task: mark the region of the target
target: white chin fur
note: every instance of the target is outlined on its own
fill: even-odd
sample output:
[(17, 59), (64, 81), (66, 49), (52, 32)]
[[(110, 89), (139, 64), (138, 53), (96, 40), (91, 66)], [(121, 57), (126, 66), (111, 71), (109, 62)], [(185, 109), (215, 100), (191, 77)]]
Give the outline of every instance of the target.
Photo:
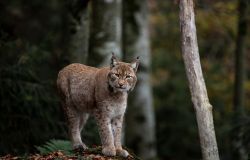
[(121, 92), (127, 92), (128, 90), (127, 89), (115, 88), (116, 91)]

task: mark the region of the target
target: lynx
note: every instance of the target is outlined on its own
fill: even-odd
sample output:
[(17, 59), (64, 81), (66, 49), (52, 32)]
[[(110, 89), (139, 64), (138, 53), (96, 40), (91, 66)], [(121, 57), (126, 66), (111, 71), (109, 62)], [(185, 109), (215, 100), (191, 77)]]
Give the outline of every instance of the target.
[(76, 63), (68, 65), (59, 72), (57, 81), (57, 85), (62, 102), (62, 105), (66, 115), (68, 122), (69, 133), (71, 140), (74, 149), (85, 149), (88, 147), (81, 141), (81, 132), (89, 116), (92, 115), (96, 120), (102, 145), (102, 151), (103, 155), (112, 156), (118, 155), (126, 157), (130, 154), (126, 150), (122, 148), (121, 141), (121, 135), (123, 119), (127, 104), (128, 92), (134, 89), (137, 79), (136, 74), (139, 63), (139, 57), (131, 63), (120, 62), (113, 54), (111, 60), (110, 67), (96, 68)]

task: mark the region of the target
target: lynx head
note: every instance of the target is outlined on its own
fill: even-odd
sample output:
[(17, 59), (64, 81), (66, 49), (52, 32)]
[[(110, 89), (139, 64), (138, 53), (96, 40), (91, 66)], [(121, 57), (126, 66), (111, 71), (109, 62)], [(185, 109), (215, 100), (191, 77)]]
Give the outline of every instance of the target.
[(123, 92), (132, 91), (135, 86), (137, 79), (136, 74), (139, 64), (139, 57), (137, 57), (137, 59), (131, 63), (127, 63), (119, 61), (112, 52), (111, 64), (110, 67), (110, 71), (108, 75), (108, 80), (109, 84), (116, 93), (116, 91)]

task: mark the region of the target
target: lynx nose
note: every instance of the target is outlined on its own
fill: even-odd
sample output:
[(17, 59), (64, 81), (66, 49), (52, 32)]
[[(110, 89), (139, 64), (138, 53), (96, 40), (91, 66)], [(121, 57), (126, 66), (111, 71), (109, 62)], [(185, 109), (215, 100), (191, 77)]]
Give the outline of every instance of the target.
[(118, 83), (119, 87), (123, 87), (125, 83), (124, 80), (119, 80)]

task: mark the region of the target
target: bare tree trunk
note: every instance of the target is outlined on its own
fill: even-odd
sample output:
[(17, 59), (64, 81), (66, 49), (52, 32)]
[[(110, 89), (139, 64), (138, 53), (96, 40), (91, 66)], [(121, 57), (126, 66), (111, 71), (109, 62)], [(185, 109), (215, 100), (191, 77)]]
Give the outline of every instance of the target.
[(247, 6), (248, 2), (245, 0), (239, 0), (238, 13), (239, 11), (238, 20), (238, 33), (236, 42), (235, 59), (235, 82), (234, 101), (234, 109), (237, 113), (241, 115), (244, 111), (244, 90), (243, 86), (245, 78), (245, 48), (246, 44), (247, 26)]
[(155, 134), (155, 120), (152, 99), (152, 90), (150, 82), (150, 64), (151, 60), (150, 51), (149, 32), (148, 17), (149, 12), (147, 0), (123, 0), (123, 49), (124, 57), (125, 61), (130, 61), (134, 59), (138, 56), (140, 56), (140, 64), (138, 72), (138, 80), (137, 85), (134, 91), (130, 95), (129, 103), (126, 118), (125, 140), (127, 145), (132, 148), (134, 152), (144, 159), (152, 159), (156, 157)]
[(70, 54), (70, 62), (86, 63), (88, 53), (89, 37), (89, 25), (88, 16), (89, 18), (87, 3), (88, 5), (88, 0), (71, 0), (69, 1), (68, 2), (69, 9), (68, 16), (68, 30), (69, 34), (68, 47), (68, 54)]
[(209, 101), (205, 84), (202, 72), (200, 61), (197, 41), (195, 21), (194, 11), (193, 4), (193, 0), (181, 0), (179, 6), (180, 4), (180, 23), (182, 44), (182, 54), (184, 61), (186, 72), (188, 78), (190, 91), (191, 92), (192, 100), (196, 114), (199, 132), (203, 160), (219, 160), (219, 157), (214, 127), (212, 111), (212, 107)]
[[(235, 159), (242, 160), (246, 160), (248, 159), (248, 155), (245, 146), (244, 148), (242, 137), (243, 133), (243, 129), (241, 125), (240, 125), (242, 120), (244, 119), (244, 101), (245, 93), (244, 89), (245, 75), (246, 72), (245, 67), (245, 48), (246, 44), (247, 26), (247, 12), (248, 4), (247, 0), (239, 0), (238, 3), (238, 33), (236, 42), (235, 59), (235, 76), (234, 97), (234, 111), (233, 122), (232, 126), (234, 126), (233, 132), (232, 135), (232, 146), (233, 150), (232, 158)], [(235, 128), (235, 125), (239, 125), (237, 126)]]
[(92, 5), (91, 24), (90, 33), (90, 54), (88, 60), (89, 65), (96, 66), (101, 66), (109, 64), (110, 62), (111, 53), (114, 52), (116, 56), (121, 57), (121, 0), (93, 0), (91, 1)]

